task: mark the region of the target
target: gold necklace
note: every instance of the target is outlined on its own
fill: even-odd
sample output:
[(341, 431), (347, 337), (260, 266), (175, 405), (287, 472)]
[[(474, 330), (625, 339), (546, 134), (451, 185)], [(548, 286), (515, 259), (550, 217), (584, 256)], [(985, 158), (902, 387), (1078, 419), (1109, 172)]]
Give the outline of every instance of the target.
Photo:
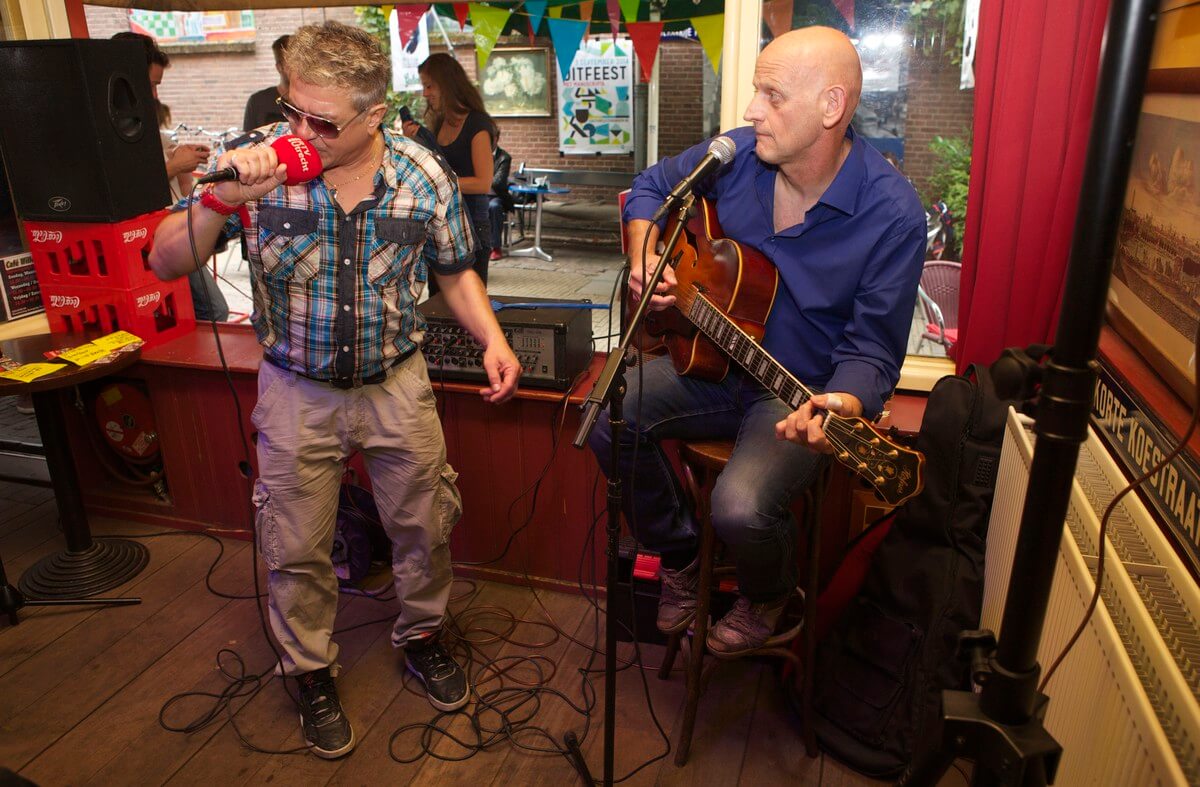
[(373, 167), (367, 169), (354, 177), (336, 185), (328, 184), (327, 175), (325, 178), (332, 196), (336, 199), (340, 189), (356, 182), (367, 175), (377, 172), (382, 162), (381, 161)]

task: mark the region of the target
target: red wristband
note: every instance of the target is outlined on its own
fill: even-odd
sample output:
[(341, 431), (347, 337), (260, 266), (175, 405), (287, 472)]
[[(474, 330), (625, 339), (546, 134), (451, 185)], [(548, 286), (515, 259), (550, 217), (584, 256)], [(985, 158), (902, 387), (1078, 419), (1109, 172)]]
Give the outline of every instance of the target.
[(209, 186), (202, 191), (200, 197), (200, 204), (205, 207), (223, 216), (229, 216), (238, 211), (240, 206), (227, 204), (215, 195), (211, 186)]

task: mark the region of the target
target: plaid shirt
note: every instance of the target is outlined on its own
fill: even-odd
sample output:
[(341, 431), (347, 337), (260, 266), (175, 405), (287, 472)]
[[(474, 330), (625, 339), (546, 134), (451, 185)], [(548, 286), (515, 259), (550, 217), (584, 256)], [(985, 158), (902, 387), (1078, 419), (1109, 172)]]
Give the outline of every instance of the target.
[[(356, 381), (379, 374), (421, 345), (426, 325), (415, 306), (432, 269), (445, 275), (469, 268), (473, 261), (473, 241), (455, 176), (443, 159), (410, 139), (382, 129), (386, 148), (380, 173), (375, 175), (375, 193), (346, 215), (320, 177), (303, 185), (279, 187), (230, 217), (222, 232), (228, 238), (244, 232), (251, 269), (254, 307), (251, 318), (266, 359), (276, 366), (316, 378)], [(287, 123), (264, 127), (265, 144), (290, 131)], [(187, 208), (185, 199), (175, 209)]]

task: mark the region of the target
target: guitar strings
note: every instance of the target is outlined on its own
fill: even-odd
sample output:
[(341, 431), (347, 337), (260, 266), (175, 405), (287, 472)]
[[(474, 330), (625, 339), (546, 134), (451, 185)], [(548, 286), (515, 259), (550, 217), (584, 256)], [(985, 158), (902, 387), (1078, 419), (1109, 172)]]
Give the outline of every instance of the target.
[[(860, 435), (848, 419), (825, 409), (827, 417), (824, 424), (825, 436), (829, 443), (846, 457), (838, 457), (843, 460), (856, 456), (850, 446), (843, 438), (874, 448), (869, 438)], [(698, 302), (704, 307), (712, 310), (730, 327), (757, 348), (761, 350), (760, 344), (740, 326), (717, 308), (706, 296), (693, 286), (685, 313), (690, 313)], [(800, 404), (807, 402), (814, 395), (812, 390), (785, 369), (780, 368), (787, 380), (797, 387), (804, 396)], [(869, 465), (859, 457), (859, 463), (862, 467), (869, 470)], [(871, 433), (876, 439), (882, 439), (872, 428)], [(874, 485), (874, 478), (866, 479)], [(697, 320), (692, 320), (699, 327)], [(716, 338), (709, 335), (710, 340)]]

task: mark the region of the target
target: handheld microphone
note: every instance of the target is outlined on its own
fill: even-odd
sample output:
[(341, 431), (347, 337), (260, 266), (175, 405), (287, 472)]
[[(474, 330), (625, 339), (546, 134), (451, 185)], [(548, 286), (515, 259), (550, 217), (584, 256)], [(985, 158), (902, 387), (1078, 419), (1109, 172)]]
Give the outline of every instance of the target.
[(736, 144), (730, 137), (722, 135), (717, 137), (711, 142), (705, 155), (688, 176), (679, 182), (656, 212), (651, 220), (657, 223), (694, 188), (697, 183), (732, 161), (736, 150)]
[[(323, 165), (317, 152), (306, 140), (294, 135), (284, 135), (271, 142), (271, 147), (276, 151), (279, 162), (287, 167), (287, 178), (284, 184), (290, 186), (307, 182), (319, 176), (323, 170)], [(239, 179), (239, 174), (235, 167), (229, 166), (197, 179), (198, 184), (204, 184)]]

